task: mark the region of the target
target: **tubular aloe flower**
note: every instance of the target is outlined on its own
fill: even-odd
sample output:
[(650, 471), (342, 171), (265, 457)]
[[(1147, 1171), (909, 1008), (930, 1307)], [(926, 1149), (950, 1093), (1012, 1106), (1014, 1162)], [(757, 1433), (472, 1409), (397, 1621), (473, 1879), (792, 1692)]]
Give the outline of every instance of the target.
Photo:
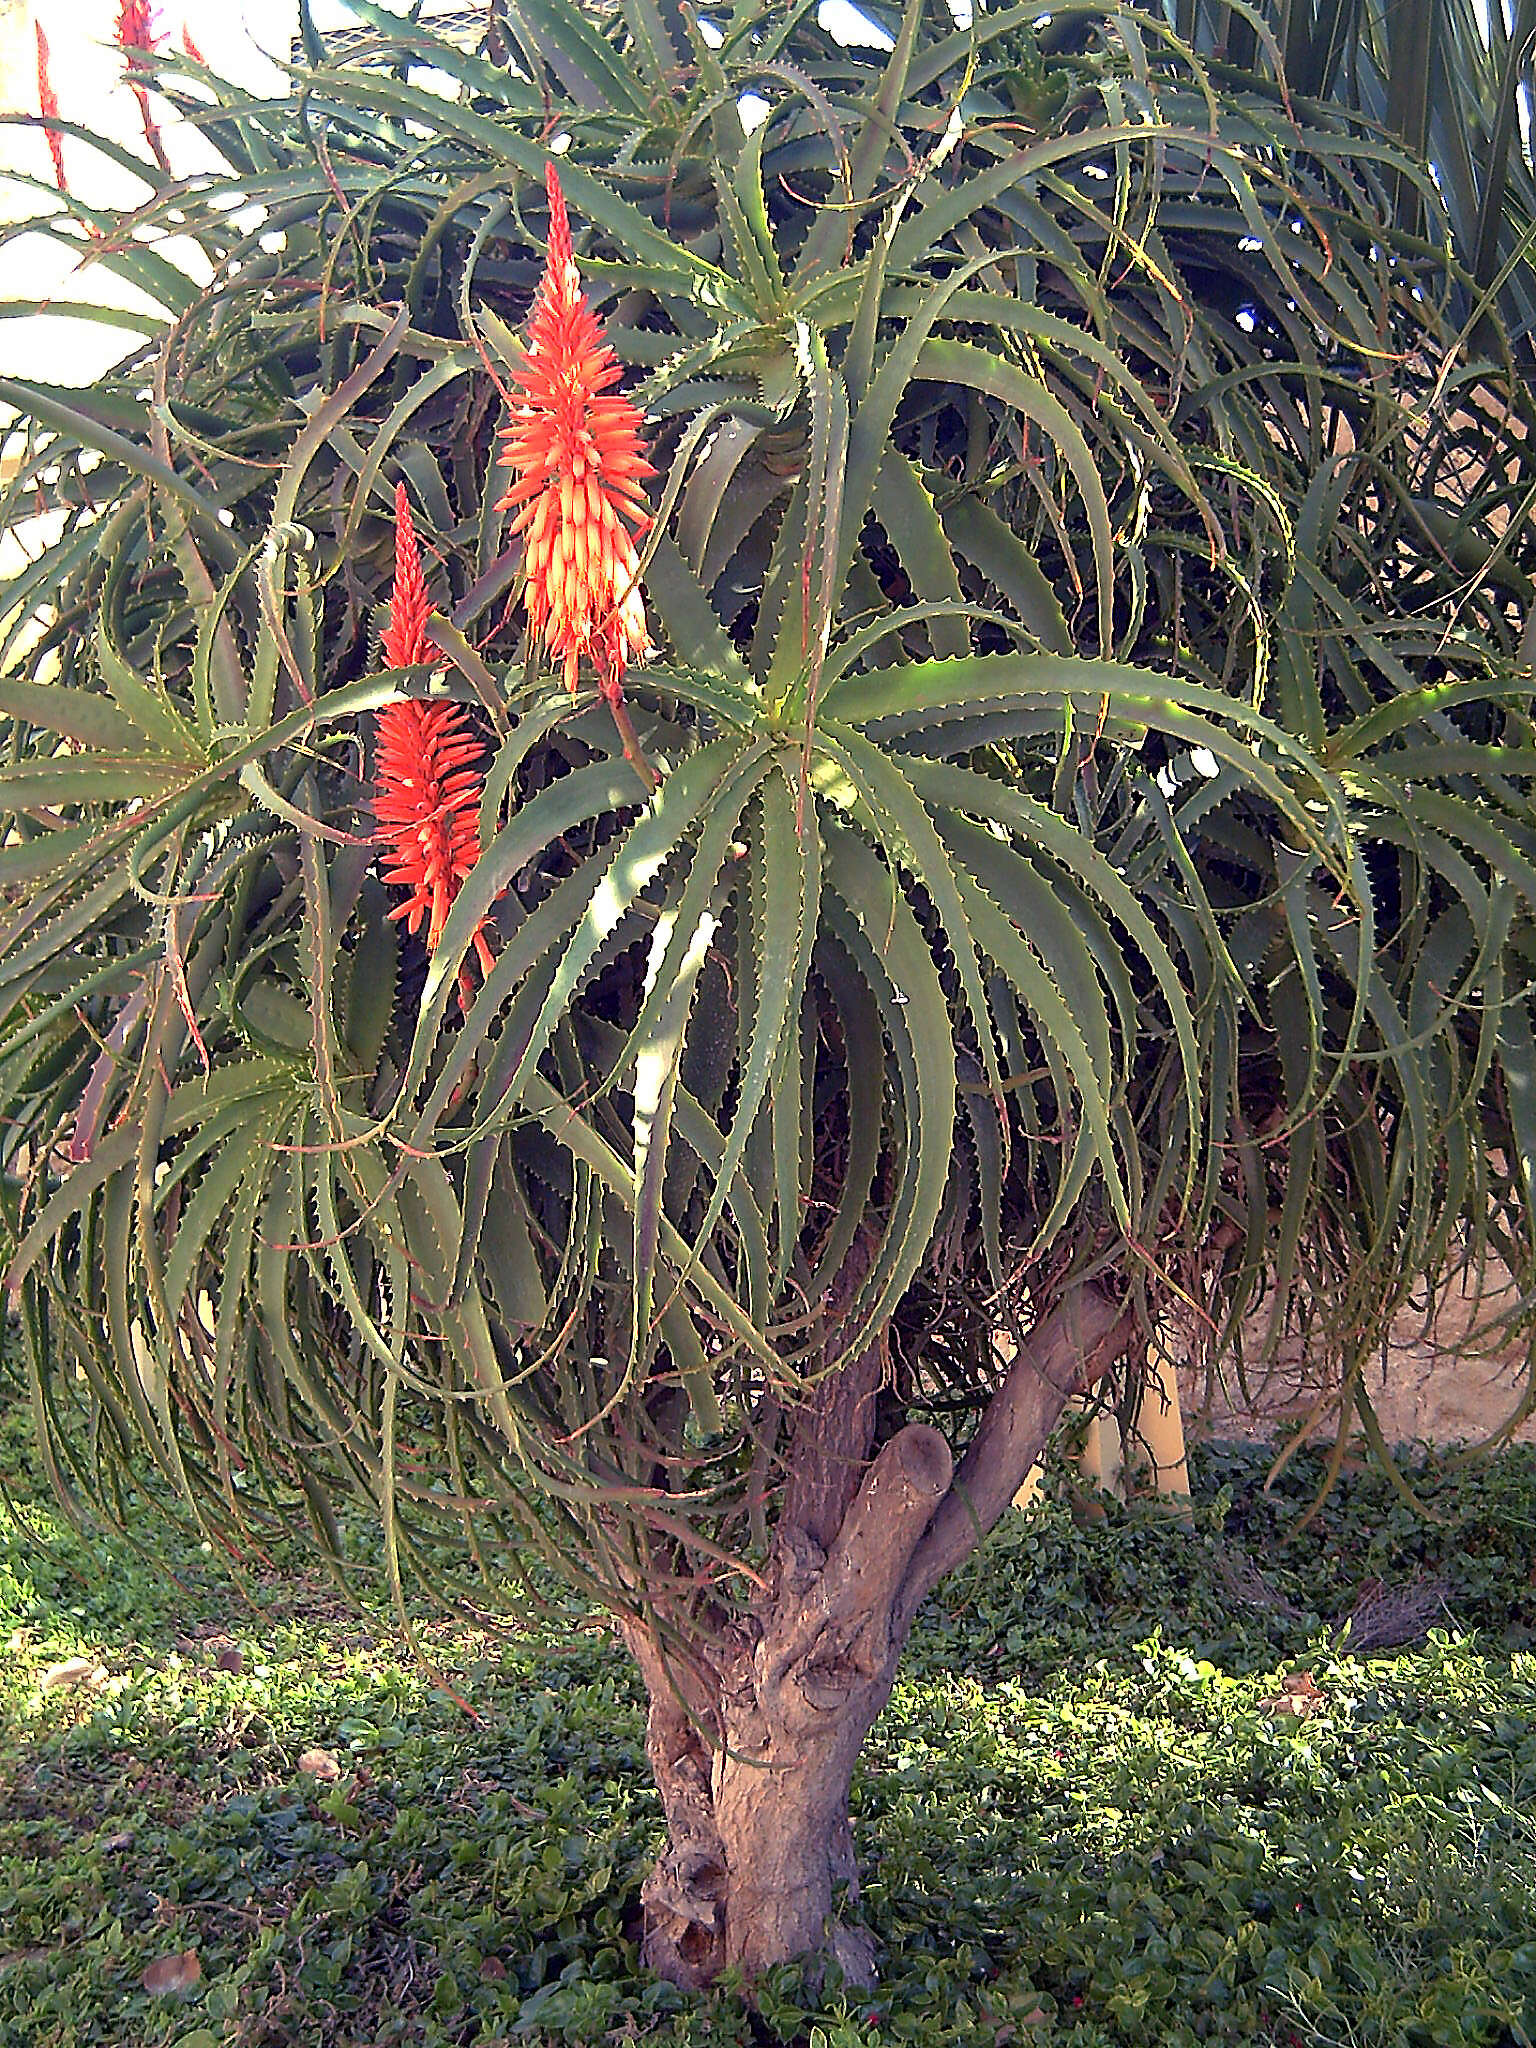
[[(60, 112), (58, 100), (51, 81), (49, 45), (40, 21), (35, 23), (39, 111), (45, 123), (57, 120)], [(61, 194), (66, 193), (61, 137), (51, 126), (44, 129), (53, 164), (56, 183)]]
[[(376, 815), (386, 847), (385, 881), (411, 891), (406, 901), (389, 914), (415, 933), (426, 920), (426, 947), (435, 950), (458, 889), (479, 858), (478, 811), (482, 793), (480, 766), (482, 750), (462, 708), (450, 702), (403, 699), (382, 710), (378, 725)], [(474, 943), (483, 968), (491, 959), (482, 933), (476, 933)]]
[[(447, 700), (400, 699), (384, 707), (378, 716), (375, 813), (385, 853), (384, 880), (411, 893), (390, 915), (414, 934), (425, 924), (427, 950), (435, 950), (458, 890), (480, 856), (478, 813), (483, 790), (481, 747), (462, 708)], [(402, 668), (432, 658), (424, 627), (431, 608), (403, 482), (396, 491), (395, 572), (389, 625), (381, 643), (386, 666)], [(481, 928), (472, 940), (483, 971), (489, 969), (492, 956)]]
[(563, 664), (566, 683), (574, 692), (583, 656), (597, 668), (604, 696), (617, 705), (627, 665), (650, 650), (634, 540), (649, 526), (641, 479), (655, 473), (643, 453), (641, 414), (629, 399), (614, 389), (622, 369), (581, 287), (556, 167), (546, 165), (550, 221), (546, 270), (529, 323), (527, 356), (511, 371), (519, 396), (500, 455), (514, 477), (500, 507), (518, 509), (513, 530), (523, 534), (525, 598), (532, 630)]
[(182, 47), (186, 55), (193, 61), (201, 65), (206, 63), (204, 56), (192, 37), (189, 27), (183, 22), (181, 33)]

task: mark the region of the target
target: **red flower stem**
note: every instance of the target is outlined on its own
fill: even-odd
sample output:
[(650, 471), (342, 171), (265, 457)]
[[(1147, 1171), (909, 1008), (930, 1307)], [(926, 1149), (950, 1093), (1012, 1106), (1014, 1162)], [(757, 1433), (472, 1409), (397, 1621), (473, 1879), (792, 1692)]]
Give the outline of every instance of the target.
[(621, 695), (611, 695), (605, 690), (604, 695), (622, 743), (624, 757), (634, 769), (648, 794), (653, 794), (660, 785), (660, 777), (650, 763), (637, 734), (626, 703)]

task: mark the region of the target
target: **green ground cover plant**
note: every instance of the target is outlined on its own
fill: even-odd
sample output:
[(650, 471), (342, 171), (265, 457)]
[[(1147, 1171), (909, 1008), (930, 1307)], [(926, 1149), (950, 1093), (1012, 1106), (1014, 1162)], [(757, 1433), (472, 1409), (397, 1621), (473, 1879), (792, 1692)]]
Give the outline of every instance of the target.
[[(10, 2048), (274, 2048), (293, 2041), (345, 2048), (658, 2044), (1075, 2044), (1527, 2044), (1536, 2023), (1536, 1453), (1511, 1450), (1467, 1479), (1414, 1469), (1440, 1525), (1412, 1519), (1375, 1473), (1346, 1476), (1307, 1537), (1276, 1547), (1319, 1475), (1304, 1457), (1264, 1496), (1265, 1454), (1246, 1447), (1197, 1454), (1195, 1533), (1134, 1506), (1079, 1529), (1064, 1488), (1004, 1524), (928, 1610), (853, 1784), (869, 1921), (883, 1945), (879, 1991), (808, 1990), (792, 1968), (771, 1973), (752, 2014), (723, 1986), (693, 1995), (654, 1980), (638, 1964), (639, 1889), (663, 1828), (643, 1767), (644, 1699), (619, 1648), (567, 1607), (537, 1640), (429, 1630), (437, 1681), (401, 1649), (384, 1599), (359, 1618), (296, 1558), (254, 1565), (236, 1585), (189, 1533), (136, 1552), (119, 1537), (68, 1530), (13, 1430), (0, 1460), (10, 1498), (0, 1536), (0, 2041)], [(1363, 1576), (1441, 1575), (1449, 1610), (1426, 1646), (1374, 1660), (1331, 1656), (1325, 1630)], [(1297, 1622), (1234, 1603), (1218, 1567), (1239, 1543), (1302, 1614)], [(1288, 1673), (1311, 1671), (1320, 1708), (1297, 1718), (1273, 1710)], [(144, 1973), (191, 1952), (197, 1981), (156, 1997)], [(106, 1678), (43, 1690), (44, 1673), (76, 1656)]]

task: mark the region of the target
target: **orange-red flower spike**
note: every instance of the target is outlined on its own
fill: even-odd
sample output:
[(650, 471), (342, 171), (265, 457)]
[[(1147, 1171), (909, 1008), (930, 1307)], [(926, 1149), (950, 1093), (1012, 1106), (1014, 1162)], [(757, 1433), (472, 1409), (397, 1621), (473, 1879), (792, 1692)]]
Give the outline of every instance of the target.
[[(409, 892), (406, 900), (389, 914), (415, 933), (424, 926), (427, 950), (435, 950), (460, 887), (479, 857), (478, 813), (483, 789), (481, 770), (483, 751), (462, 708), (448, 700), (400, 699), (379, 713), (375, 812), (385, 849), (384, 880)], [(483, 968), (491, 958), (481, 932), (474, 939)]]
[[(163, 38), (163, 33), (156, 27), (151, 0), (121, 0), (115, 31), (116, 41), (131, 65), (137, 53), (154, 54)], [(145, 139), (157, 161), (165, 169), (169, 169), (160, 134), (151, 109), (147, 90), (135, 84), (132, 89), (138, 102)]]
[[(59, 104), (51, 81), (49, 45), (41, 23), (34, 22), (37, 53), (37, 74), (39, 111), (45, 123), (58, 120), (60, 112)], [(66, 193), (61, 137), (51, 125), (44, 130), (53, 165), (56, 183), (61, 195)]]
[(402, 480), (396, 487), (394, 575), (389, 625), (383, 637), (382, 650), (388, 667), (405, 667), (435, 659), (435, 651), (426, 638), (425, 625), (432, 608), (421, 566), (419, 546), (413, 524), (406, 488)]
[(634, 542), (650, 524), (641, 481), (656, 472), (644, 456), (641, 413), (616, 387), (623, 372), (580, 285), (558, 173), (552, 161), (545, 166), (550, 219), (545, 272), (529, 322), (527, 355), (510, 373), (518, 395), (500, 455), (513, 477), (499, 508), (516, 510), (513, 530), (522, 534), (524, 595), (531, 629), (562, 667), (567, 684), (574, 692), (583, 657), (596, 667), (604, 694), (617, 705), (626, 668), (650, 650)]
[[(374, 811), (384, 852), (383, 879), (408, 892), (406, 900), (389, 914), (413, 934), (424, 927), (427, 950), (435, 950), (460, 886), (479, 858), (479, 812), (483, 789), (483, 750), (463, 708), (447, 700), (400, 699), (384, 707), (378, 715)], [(395, 569), (389, 622), (381, 647), (387, 667), (405, 667), (433, 658), (424, 628), (431, 609), (404, 484), (396, 492)], [(483, 972), (493, 959), (481, 925), (472, 941)]]

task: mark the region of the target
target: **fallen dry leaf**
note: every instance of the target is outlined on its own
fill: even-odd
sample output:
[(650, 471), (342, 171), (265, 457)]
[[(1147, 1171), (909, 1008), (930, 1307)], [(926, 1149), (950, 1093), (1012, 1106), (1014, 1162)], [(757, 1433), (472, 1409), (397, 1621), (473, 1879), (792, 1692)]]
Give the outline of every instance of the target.
[(994, 2048), (1009, 2048), (1009, 2044), (1019, 2040), (1023, 2031), (1038, 2028), (1051, 2028), (1052, 2016), (1045, 2006), (1037, 2004), (1007, 2020), (994, 2020)]
[(341, 1768), (335, 1756), (327, 1750), (317, 1748), (308, 1750), (301, 1755), (298, 1761), (298, 1770), (324, 1782), (334, 1782), (340, 1778)]
[(1277, 1695), (1262, 1702), (1264, 1710), (1274, 1715), (1304, 1718), (1324, 1710), (1327, 1704), (1326, 1698), (1310, 1671), (1298, 1671), (1287, 1675), (1282, 1682), (1282, 1691)]
[(42, 1674), (38, 1684), (42, 1691), (71, 1687), (85, 1683), (94, 1688), (105, 1682), (108, 1673), (93, 1658), (73, 1657), (50, 1666)]
[(152, 1997), (185, 1993), (197, 1985), (202, 1975), (198, 1953), (191, 1948), (159, 1958), (145, 1969), (141, 1979), (144, 1990)]

